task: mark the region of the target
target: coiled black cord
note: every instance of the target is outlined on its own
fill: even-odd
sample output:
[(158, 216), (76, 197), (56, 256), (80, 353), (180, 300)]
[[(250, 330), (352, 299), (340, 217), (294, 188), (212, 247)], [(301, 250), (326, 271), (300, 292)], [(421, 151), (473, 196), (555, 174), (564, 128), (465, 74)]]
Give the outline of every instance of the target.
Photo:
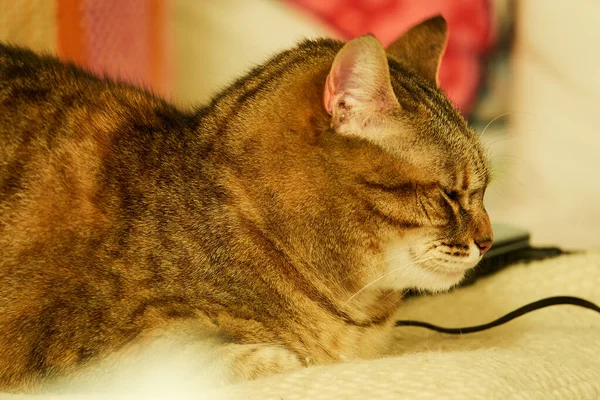
[(477, 332), (489, 329), (506, 323), (518, 317), (533, 311), (547, 307), (557, 305), (573, 305), (582, 307), (593, 310), (600, 313), (600, 307), (593, 303), (577, 297), (565, 296), (557, 296), (541, 299), (521, 307), (489, 323), (476, 326), (460, 328), (447, 328), (441, 327), (425, 322), (410, 320), (399, 320), (395, 322), (395, 327), (411, 326), (421, 327), (447, 334), (464, 334)]

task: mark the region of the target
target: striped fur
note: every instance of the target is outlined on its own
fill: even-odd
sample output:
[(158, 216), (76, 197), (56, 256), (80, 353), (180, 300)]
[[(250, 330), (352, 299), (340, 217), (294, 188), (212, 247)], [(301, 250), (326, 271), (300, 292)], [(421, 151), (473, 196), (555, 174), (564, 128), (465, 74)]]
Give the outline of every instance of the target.
[(337, 134), (323, 105), (323, 87), (333, 61), (344, 43), (323, 39), (303, 43), (270, 59), (217, 95), (210, 104), (195, 110), (181, 111), (142, 89), (92, 76), (77, 67), (15, 47), (0, 44), (0, 390), (35, 391), (58, 379), (81, 377), (104, 362), (114, 366), (165, 335), (183, 335), (202, 369), (222, 371), (223, 379), (248, 379), (305, 366), (382, 355), (391, 334), (392, 318), (404, 289), (412, 286), (439, 291), (455, 284), (480, 259), (472, 254), (473, 242), (491, 235), (482, 199), (488, 179), (487, 163), (475, 135), (435, 84), (390, 52), (387, 60), (399, 108), (384, 118), (392, 118), (390, 140), (383, 145), (367, 138)]

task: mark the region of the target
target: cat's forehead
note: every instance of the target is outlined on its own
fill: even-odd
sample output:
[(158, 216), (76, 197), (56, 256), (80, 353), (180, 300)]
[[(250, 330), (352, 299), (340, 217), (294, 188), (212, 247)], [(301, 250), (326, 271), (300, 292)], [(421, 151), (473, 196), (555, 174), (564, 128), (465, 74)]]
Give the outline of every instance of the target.
[(484, 188), (488, 184), (490, 177), (487, 156), (481, 145), (477, 134), (465, 125), (464, 127), (446, 126), (439, 127), (444, 121), (438, 121), (431, 133), (433, 150), (441, 162), (440, 174), (450, 181), (449, 184), (462, 188), (464, 190), (472, 190)]
[(444, 145), (443, 150), (443, 155), (444, 163), (442, 171), (446, 173), (446, 178), (450, 180), (450, 184), (458, 188), (465, 190), (474, 190), (481, 189), (487, 186), (490, 178), (487, 157), (479, 143), (476, 139), (476, 134), (470, 130), (461, 135), (450, 136)]
[(429, 81), (420, 77), (397, 61), (392, 58), (389, 60), (391, 84), (401, 108), (398, 118), (404, 128), (412, 131), (413, 141), (410, 149), (423, 158), (423, 163), (432, 167), (427, 169), (433, 175), (438, 175), (441, 180), (451, 181), (454, 185), (479, 188), (487, 185), (490, 176), (486, 154), (483, 150), (477, 134), (470, 128), (465, 120), (442, 91)]
[(448, 99), (444, 92), (429, 80), (422, 77), (398, 61), (393, 58), (389, 58), (390, 77), (392, 88), (401, 107), (407, 112), (419, 112), (426, 117), (432, 117), (458, 130), (464, 130), (466, 127), (466, 122), (454, 106)]

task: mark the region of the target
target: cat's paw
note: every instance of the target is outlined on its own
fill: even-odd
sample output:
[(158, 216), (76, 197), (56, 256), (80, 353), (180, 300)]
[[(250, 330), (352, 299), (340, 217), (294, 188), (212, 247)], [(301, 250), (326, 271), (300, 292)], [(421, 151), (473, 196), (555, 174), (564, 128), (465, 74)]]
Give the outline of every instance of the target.
[(264, 344), (248, 344), (244, 345), (236, 345), (235, 354), (231, 361), (231, 369), (234, 380), (247, 380), (256, 379), (261, 377), (285, 372), (301, 368), (303, 365), (296, 353), (281, 346)]

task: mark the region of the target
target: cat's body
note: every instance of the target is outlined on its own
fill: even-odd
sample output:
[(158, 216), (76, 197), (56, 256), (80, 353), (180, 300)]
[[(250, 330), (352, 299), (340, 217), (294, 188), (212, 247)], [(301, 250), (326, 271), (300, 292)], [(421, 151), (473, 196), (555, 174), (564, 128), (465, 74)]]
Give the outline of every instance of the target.
[[(228, 378), (249, 378), (308, 365), (375, 356), (384, 352), (402, 289), (415, 286), (438, 291), (453, 285), (480, 259), (473, 246), (484, 249), (492, 235), (481, 201), (488, 177), (484, 157), (475, 137), (434, 84), (393, 58), (373, 70), (390, 67), (398, 108), (383, 89), (375, 89), (376, 111), (351, 102), (363, 100), (352, 84), (343, 90), (345, 59), (356, 62), (351, 45), (324, 39), (303, 44), (270, 60), (217, 96), (209, 106), (185, 113), (140, 89), (96, 78), (72, 66), (15, 47), (0, 46), (0, 390), (33, 390), (49, 379), (71, 374), (137, 343), (141, 346), (162, 330), (197, 332), (200, 340), (216, 340), (213, 364), (219, 364)], [(458, 269), (439, 273), (440, 262), (426, 252), (438, 247), (465, 264)], [(360, 132), (391, 131), (399, 120), (405, 137), (361, 137)], [(374, 37), (354, 40), (377, 62)], [(413, 264), (434, 263), (422, 271)], [(419, 124), (427, 135), (418, 136)]]

